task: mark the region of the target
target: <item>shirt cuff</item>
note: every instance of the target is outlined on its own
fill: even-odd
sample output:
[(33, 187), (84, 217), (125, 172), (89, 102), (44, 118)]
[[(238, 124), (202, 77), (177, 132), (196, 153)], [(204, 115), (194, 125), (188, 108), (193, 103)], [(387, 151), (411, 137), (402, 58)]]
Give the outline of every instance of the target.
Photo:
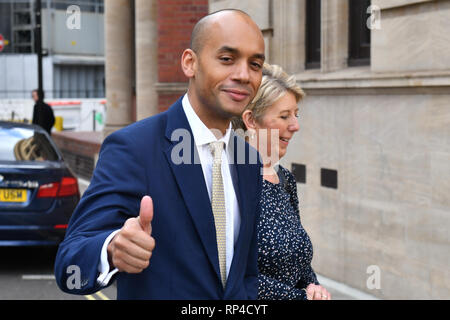
[(107, 286), (109, 282), (113, 275), (114, 275), (119, 271), (116, 267), (114, 270), (110, 271), (110, 266), (108, 260), (108, 256), (107, 249), (108, 245), (112, 239), (120, 229), (111, 233), (106, 239), (102, 247), (99, 265), (98, 266), (98, 270), (100, 274), (97, 279), (97, 281), (98, 285), (103, 286), (101, 287)]

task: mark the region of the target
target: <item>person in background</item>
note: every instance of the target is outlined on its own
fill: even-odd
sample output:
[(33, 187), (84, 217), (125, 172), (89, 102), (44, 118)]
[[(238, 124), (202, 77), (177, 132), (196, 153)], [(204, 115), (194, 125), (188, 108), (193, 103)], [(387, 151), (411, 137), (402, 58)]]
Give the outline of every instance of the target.
[(258, 92), (252, 102), (248, 105), (241, 118), (234, 118), (233, 123), (234, 130), (243, 129), (250, 144), (257, 149), (263, 159), (263, 188), (260, 201), (261, 205), (261, 214), (257, 229), (258, 249), (259, 287), (258, 299), (282, 300), (331, 300), (330, 293), (323, 287), (319, 283), (311, 265), (313, 254), (313, 248), (309, 237), (302, 225), (299, 212), (299, 204), (295, 179), (291, 172), (277, 163), (286, 154), (287, 148), (294, 134), (299, 130), (298, 115), (299, 109), (297, 105), (304, 95), (293, 76), (289, 76), (277, 65), (264, 64), (262, 82)]
[(47, 131), (50, 136), (51, 134), (51, 130), (55, 122), (55, 118), (54, 115), (53, 110), (49, 105), (44, 102), (44, 92), (36, 89), (32, 91), (32, 97), (35, 102), (33, 112), (33, 116), (32, 123), (40, 126)]

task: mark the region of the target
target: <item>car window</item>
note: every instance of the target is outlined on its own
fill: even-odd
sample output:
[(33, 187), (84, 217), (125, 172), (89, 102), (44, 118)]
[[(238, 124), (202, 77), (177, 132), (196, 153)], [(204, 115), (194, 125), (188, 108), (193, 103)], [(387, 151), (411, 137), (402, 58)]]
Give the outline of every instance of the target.
[(18, 128), (0, 127), (0, 161), (54, 161), (58, 160), (58, 155), (48, 139), (43, 133), (35, 132), (34, 130), (25, 128)]

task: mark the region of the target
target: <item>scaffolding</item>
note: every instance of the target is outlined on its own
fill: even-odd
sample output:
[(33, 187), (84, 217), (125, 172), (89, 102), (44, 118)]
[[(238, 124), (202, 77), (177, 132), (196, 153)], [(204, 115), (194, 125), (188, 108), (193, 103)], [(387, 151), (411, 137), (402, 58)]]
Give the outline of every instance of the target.
[(34, 32), (36, 24), (35, 19), (34, 0), (29, 0), (27, 1), (17, 1), (11, 2), (11, 20), (12, 24), (11, 28), (12, 34), (12, 39), (11, 43), (13, 52), (20, 53), (35, 53), (35, 36)]
[[(8, 39), (11, 46), (10, 53), (36, 53), (35, 42), (36, 14), (35, 0), (0, 0), (0, 4), (6, 5), (7, 7), (3, 7), (4, 10), (9, 11), (11, 38)], [(77, 5), (82, 12), (104, 13), (104, 0), (42, 0), (42, 9), (65, 10), (71, 5)], [(7, 31), (6, 37), (9, 36)]]

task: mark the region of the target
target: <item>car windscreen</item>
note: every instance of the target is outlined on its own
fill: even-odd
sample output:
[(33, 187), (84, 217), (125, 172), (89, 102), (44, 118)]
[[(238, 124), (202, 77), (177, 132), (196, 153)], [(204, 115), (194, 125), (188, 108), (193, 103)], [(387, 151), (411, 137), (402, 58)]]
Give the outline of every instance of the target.
[(15, 127), (0, 127), (0, 161), (57, 161), (59, 158), (57, 153), (48, 139), (45, 134), (37, 132), (32, 129)]

